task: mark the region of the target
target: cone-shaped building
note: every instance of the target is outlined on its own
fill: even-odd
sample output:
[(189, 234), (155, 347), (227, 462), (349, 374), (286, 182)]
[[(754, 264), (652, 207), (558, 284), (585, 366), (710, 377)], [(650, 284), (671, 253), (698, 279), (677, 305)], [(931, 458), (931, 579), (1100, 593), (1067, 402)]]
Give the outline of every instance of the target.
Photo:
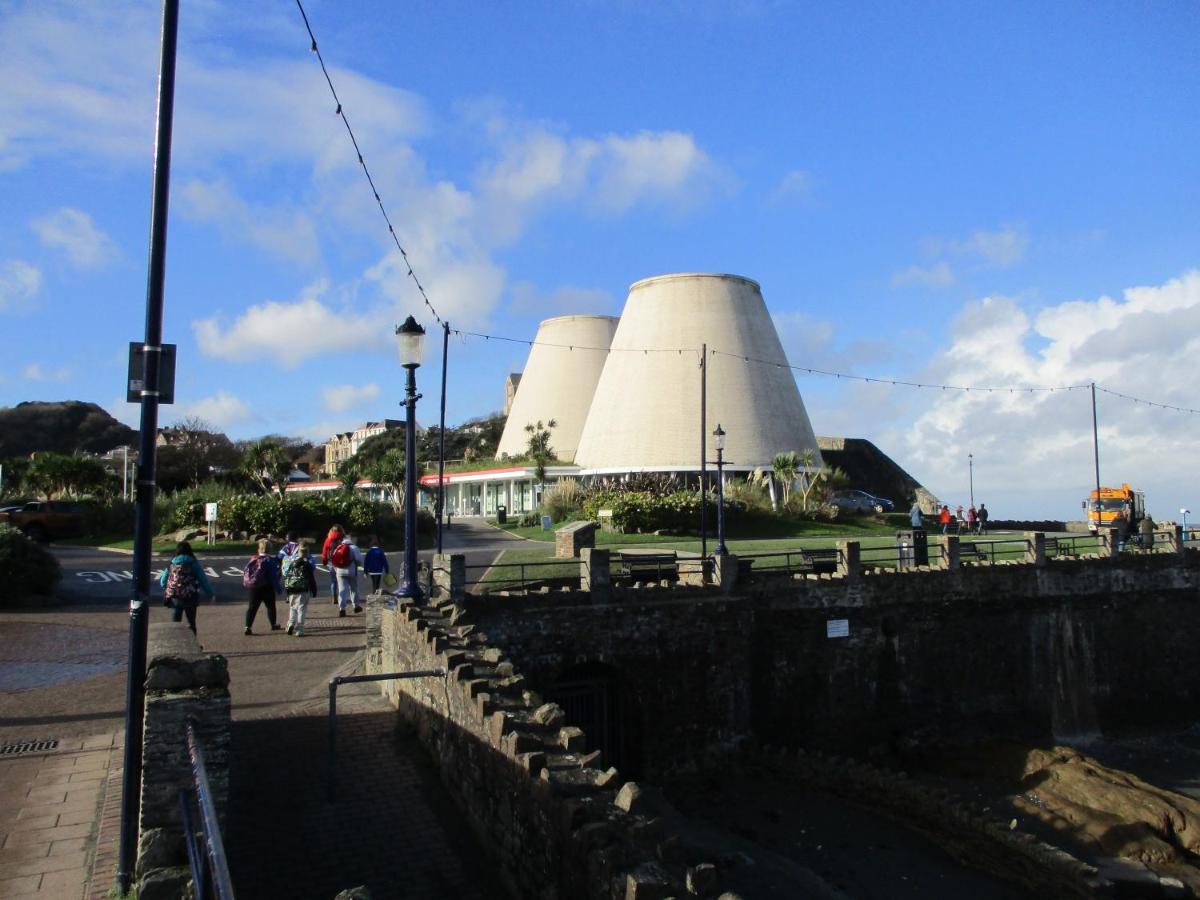
[[(711, 433), (719, 423), (726, 433), (725, 460), (734, 468), (770, 467), (776, 453), (813, 448), (816, 465), (821, 465), (817, 442), (773, 323), (756, 282), (739, 276), (715, 274), (672, 274), (645, 279), (632, 285), (574, 457), (577, 465), (596, 472), (628, 472), (654, 470), (697, 471), (702, 443), (700, 404), (701, 387), (700, 348), (708, 344), (707, 413), (704, 441), (710, 463), (716, 459)], [(529, 375), (520, 384), (524, 392)]]
[(618, 322), (613, 316), (570, 315), (545, 320), (540, 325), (517, 389), (497, 451), (497, 458), (521, 456), (527, 448), (528, 436), (524, 429), (527, 424), (555, 420), (557, 424), (551, 431), (550, 443), (556, 457), (563, 460), (572, 460), (575, 456), (579, 440)]

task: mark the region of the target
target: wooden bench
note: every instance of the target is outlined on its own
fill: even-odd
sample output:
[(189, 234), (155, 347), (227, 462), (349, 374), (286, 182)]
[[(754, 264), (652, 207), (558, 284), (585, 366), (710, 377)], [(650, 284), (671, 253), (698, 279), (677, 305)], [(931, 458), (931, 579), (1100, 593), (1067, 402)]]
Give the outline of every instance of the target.
[(962, 542), (959, 546), (959, 558), (960, 562), (981, 562), (989, 560), (990, 556), (981, 549), (974, 542)]
[(617, 574), (636, 582), (670, 580), (678, 580), (678, 559), (675, 550), (668, 553), (637, 553), (621, 552), (618, 557), (619, 565)]
[(839, 560), (839, 551), (835, 548), (802, 550), (804, 563), (804, 567), (817, 574), (826, 573), (836, 573)]

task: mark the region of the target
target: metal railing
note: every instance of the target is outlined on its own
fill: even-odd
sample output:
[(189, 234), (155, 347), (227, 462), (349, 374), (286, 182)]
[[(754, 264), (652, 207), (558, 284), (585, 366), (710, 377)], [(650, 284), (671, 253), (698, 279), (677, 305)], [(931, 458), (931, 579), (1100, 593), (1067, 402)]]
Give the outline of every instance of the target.
[[(180, 790), (181, 814), (185, 841), (194, 887), (193, 896), (200, 900), (214, 897), (218, 900), (234, 900), (234, 893), (214, 801), (209, 783), (203, 746), (196, 735), (195, 723), (188, 719), (185, 729), (185, 737), (193, 778), (193, 790)], [(200, 828), (196, 829), (192, 811), (193, 799), (199, 811)]]
[(535, 587), (541, 587), (548, 583), (563, 584), (572, 581), (578, 586), (581, 561), (577, 559), (552, 560), (465, 566), (466, 573), (465, 584), (467, 590), (472, 593), (488, 593), (493, 591), (518, 589), (527, 592)]
[(785, 574), (833, 572), (837, 570), (840, 558), (840, 551), (834, 548), (797, 549), (739, 554), (739, 562), (748, 561), (750, 565), (749, 575)]
[(327, 797), (332, 801), (336, 795), (337, 759), (337, 689), (341, 684), (372, 682), (427, 677), (445, 677), (447, 673), (445, 669), (431, 669), (406, 672), (369, 674), (363, 675), (336, 676), (330, 679), (328, 687), (329, 693), (328, 722)]

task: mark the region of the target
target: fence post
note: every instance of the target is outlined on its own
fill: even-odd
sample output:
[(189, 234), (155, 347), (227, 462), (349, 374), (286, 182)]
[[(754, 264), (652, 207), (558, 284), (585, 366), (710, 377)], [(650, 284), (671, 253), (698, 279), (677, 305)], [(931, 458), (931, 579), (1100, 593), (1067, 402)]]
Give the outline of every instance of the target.
[(580, 584), (581, 590), (590, 592), (592, 603), (607, 603), (611, 601), (612, 593), (610, 550), (606, 548), (581, 548), (580, 553)]
[(857, 579), (861, 573), (861, 546), (859, 541), (853, 540), (837, 541), (836, 547), (838, 551), (837, 574), (849, 579)]
[(1104, 557), (1114, 559), (1119, 555), (1120, 542), (1120, 528), (1106, 528), (1100, 529), (1101, 545), (1101, 556)]
[(957, 571), (960, 567), (960, 537), (956, 535), (943, 535), (941, 542), (941, 553), (938, 562), (938, 568), (950, 571)]
[(736, 584), (738, 569), (738, 557), (731, 554), (721, 555), (717, 553), (714, 557), (714, 583), (725, 593), (730, 593)]
[(465, 555), (461, 553), (442, 553), (433, 555), (432, 566), (435, 585), (448, 593), (450, 599), (457, 603), (462, 601), (465, 596), (466, 571), (465, 566)]
[(1045, 534), (1041, 532), (1025, 532), (1026, 545), (1025, 554), (1025, 562), (1034, 564), (1035, 566), (1044, 567), (1046, 563), (1045, 544)]
[(1166, 543), (1169, 552), (1179, 555), (1183, 555), (1185, 546), (1183, 529), (1181, 525), (1176, 524), (1169, 527), (1166, 537)]

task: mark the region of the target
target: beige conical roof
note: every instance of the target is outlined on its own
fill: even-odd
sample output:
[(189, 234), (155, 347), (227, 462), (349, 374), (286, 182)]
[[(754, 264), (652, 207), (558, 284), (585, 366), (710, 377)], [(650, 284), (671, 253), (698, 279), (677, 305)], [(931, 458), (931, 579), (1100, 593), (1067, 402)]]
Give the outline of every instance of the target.
[[(817, 442), (776, 331), (756, 282), (739, 276), (715, 274), (674, 274), (645, 279), (632, 285), (580, 439), (575, 462), (585, 470), (698, 469), (700, 456), (700, 347), (708, 344), (707, 428), (709, 436), (719, 422), (727, 434), (725, 457), (732, 465), (770, 467), (776, 453), (817, 447)], [(716, 459), (710, 435), (706, 440), (710, 462)]]
[(557, 458), (567, 460), (574, 458), (584, 424), (618, 321), (615, 317), (590, 315), (569, 315), (546, 320), (541, 323), (524, 369), (498, 446), (497, 457), (522, 455), (527, 448), (528, 436), (524, 429), (527, 424), (554, 420), (558, 423), (551, 431), (550, 444)]

